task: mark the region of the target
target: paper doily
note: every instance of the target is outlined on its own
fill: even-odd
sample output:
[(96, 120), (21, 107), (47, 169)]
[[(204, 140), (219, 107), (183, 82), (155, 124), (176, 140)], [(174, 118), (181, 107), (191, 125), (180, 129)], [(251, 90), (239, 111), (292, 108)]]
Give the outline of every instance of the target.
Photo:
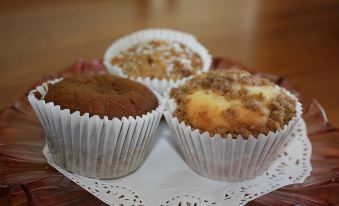
[(208, 179), (197, 174), (189, 168), (179, 154), (176, 144), (175, 139), (168, 126), (164, 121), (160, 122), (159, 126), (155, 134), (154, 141), (151, 146), (151, 150), (149, 155), (141, 167), (135, 172), (125, 177), (113, 180), (98, 180), (84, 177), (70, 173), (57, 166), (53, 162), (47, 147), (45, 147), (43, 152), (47, 159), (48, 163), (60, 172), (107, 204), (114, 206), (181, 206), (244, 205), (248, 202), (265, 194), (287, 185), (297, 183), (301, 183), (309, 176), (312, 169), (310, 161), (312, 147), (307, 135), (305, 122), (301, 119), (291, 132), (286, 142), (278, 156), (274, 162), (265, 173), (255, 179), (239, 182), (221, 182)]

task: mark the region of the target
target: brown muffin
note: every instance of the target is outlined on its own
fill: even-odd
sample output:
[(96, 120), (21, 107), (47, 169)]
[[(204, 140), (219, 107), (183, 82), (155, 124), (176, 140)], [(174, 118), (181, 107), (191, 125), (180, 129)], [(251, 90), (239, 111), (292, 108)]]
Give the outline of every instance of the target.
[(137, 82), (111, 75), (79, 75), (67, 77), (54, 85), (49, 85), (47, 94), (43, 99), (47, 102), (52, 102), (56, 105), (60, 105), (61, 109), (70, 109), (71, 112), (80, 111), (81, 115), (88, 112), (90, 116), (97, 115), (102, 118), (106, 116), (111, 119), (115, 117), (118, 118), (131, 116), (135, 117), (140, 116), (157, 108), (158, 104), (158, 100), (151, 90), (145, 86)]
[(202, 132), (208, 131), (211, 135), (218, 134), (225, 137), (230, 133), (235, 139), (239, 134), (246, 138), (252, 135), (256, 137), (260, 134), (267, 134), (271, 131), (274, 132), (288, 123), (296, 114), (296, 100), (287, 94), (278, 86), (266, 79), (254, 76), (245, 71), (237, 70), (221, 70), (217, 71), (211, 71), (195, 77), (188, 81), (182, 86), (171, 91), (171, 97), (175, 99), (177, 107), (173, 114), (179, 121), (183, 121), (194, 128), (198, 129)]
[(203, 67), (203, 63), (201, 57), (191, 49), (182, 43), (174, 41), (156, 40), (150, 40), (152, 41), (141, 42), (134, 45), (125, 51), (121, 52), (111, 60), (111, 64), (120, 67), (124, 73), (131, 77), (146, 77), (162, 79), (172, 79), (177, 80), (191, 75), (196, 73)]

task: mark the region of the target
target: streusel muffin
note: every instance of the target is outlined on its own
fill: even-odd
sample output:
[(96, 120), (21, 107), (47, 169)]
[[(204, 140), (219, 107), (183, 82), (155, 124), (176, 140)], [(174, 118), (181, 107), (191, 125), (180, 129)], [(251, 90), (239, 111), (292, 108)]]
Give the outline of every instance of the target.
[(182, 32), (166, 29), (149, 29), (138, 31), (119, 39), (113, 43), (107, 50), (104, 57), (104, 63), (109, 72), (115, 74), (137, 80), (142, 83), (161, 93), (166, 91), (180, 81), (190, 76), (200, 73), (208, 71), (212, 60), (207, 49), (200, 44), (195, 37), (190, 34)]
[(184, 83), (171, 90), (168, 102), (168, 110), (164, 114), (167, 121), (175, 133), (182, 154), (188, 165), (199, 174), (213, 179), (225, 181), (236, 181), (253, 178), (263, 173), (270, 165), (301, 115), (301, 105), (296, 98), (286, 90), (265, 79), (240, 70), (220, 70), (211, 71), (195, 76)]

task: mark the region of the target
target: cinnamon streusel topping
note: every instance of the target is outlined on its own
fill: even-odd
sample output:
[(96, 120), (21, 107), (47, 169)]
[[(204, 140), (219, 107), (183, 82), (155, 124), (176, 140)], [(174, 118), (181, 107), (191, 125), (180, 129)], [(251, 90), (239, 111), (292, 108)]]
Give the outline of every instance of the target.
[(201, 132), (208, 131), (210, 135), (219, 134), (225, 138), (229, 132), (235, 139), (239, 134), (246, 138), (252, 135), (256, 137), (260, 134), (267, 134), (271, 131), (274, 132), (288, 123), (296, 114), (296, 99), (286, 94), (283, 90), (273, 83), (266, 79), (252, 75), (246, 71), (236, 70), (221, 70), (217, 71), (211, 71), (197, 76), (193, 78), (180, 87), (171, 90), (171, 97), (175, 99), (177, 107), (173, 114), (175, 117), (189, 125), (200, 130)]
[(152, 40), (150, 41), (142, 42), (134, 45), (125, 51), (123, 51), (116, 56), (111, 61), (111, 63), (121, 68), (123, 72), (132, 77), (146, 77), (162, 79), (172, 79), (177, 80), (194, 74), (203, 67), (203, 63), (201, 57), (191, 49), (182, 43), (174, 41), (156, 40)]

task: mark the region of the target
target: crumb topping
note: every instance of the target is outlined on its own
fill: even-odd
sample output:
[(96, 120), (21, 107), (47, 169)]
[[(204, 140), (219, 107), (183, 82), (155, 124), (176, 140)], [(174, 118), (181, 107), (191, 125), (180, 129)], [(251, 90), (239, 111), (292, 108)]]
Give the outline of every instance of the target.
[(162, 79), (172, 79), (177, 80), (194, 74), (201, 69), (203, 65), (201, 57), (191, 49), (185, 45), (179, 42), (174, 41), (154, 40), (143, 42), (134, 45), (127, 50), (121, 52), (111, 60), (111, 63), (119, 67), (131, 77), (148, 77)]
[(296, 100), (287, 94), (273, 83), (266, 79), (252, 75), (246, 71), (238, 70), (222, 70), (218, 71), (211, 71), (197, 76), (188, 81), (182, 86), (171, 90), (171, 97), (175, 99), (177, 107), (173, 114), (179, 121), (183, 121), (195, 128), (199, 129), (201, 132), (208, 131), (211, 135), (218, 134), (225, 137), (230, 133), (235, 139), (239, 134), (246, 138), (252, 135), (256, 138), (260, 133), (266, 134), (270, 131), (274, 132), (288, 123), (296, 115)]

